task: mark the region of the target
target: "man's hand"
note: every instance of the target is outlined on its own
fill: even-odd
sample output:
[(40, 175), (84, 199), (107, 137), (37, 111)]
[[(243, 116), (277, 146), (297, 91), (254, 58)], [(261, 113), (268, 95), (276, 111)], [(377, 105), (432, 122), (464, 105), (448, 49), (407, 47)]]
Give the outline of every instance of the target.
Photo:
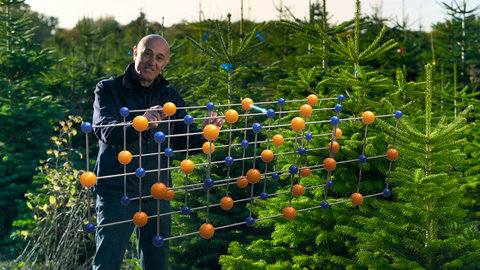
[(143, 116), (147, 118), (148, 122), (149, 122), (148, 129), (155, 128), (158, 126), (158, 123), (151, 123), (154, 121), (160, 121), (166, 118), (166, 115), (161, 112), (162, 108), (162, 106), (158, 105), (151, 107), (145, 112)]
[[(210, 124), (212, 124), (218, 127), (220, 130), (225, 122), (225, 120), (221, 118), (208, 118), (210, 119), (206, 119), (203, 124), (202, 129), (207, 125)], [(218, 114), (215, 112), (211, 112), (209, 116), (212, 117), (216, 117)]]

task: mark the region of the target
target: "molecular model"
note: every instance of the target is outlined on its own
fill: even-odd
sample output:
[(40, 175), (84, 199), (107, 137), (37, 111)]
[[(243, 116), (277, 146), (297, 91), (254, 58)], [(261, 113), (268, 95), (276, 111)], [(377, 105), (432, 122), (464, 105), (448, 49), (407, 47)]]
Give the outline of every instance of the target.
[[(197, 232), (162, 238), (159, 231), (152, 241), (155, 246), (160, 246), (164, 241), (198, 234), (205, 239), (211, 238), (217, 230), (245, 224), (250, 227), (257, 221), (283, 216), (287, 220), (293, 220), (297, 213), (320, 208), (326, 210), (332, 205), (351, 201), (355, 205), (361, 205), (364, 198), (382, 195), (388, 197), (391, 193), (388, 188), (392, 164), (398, 157), (398, 151), (394, 148), (399, 119), (404, 115), (399, 110), (393, 114), (375, 116), (371, 111), (365, 111), (361, 117), (340, 118), (344, 96), (340, 95), (335, 98), (320, 98), (311, 94), (306, 100), (293, 100), (287, 101), (282, 98), (272, 102), (254, 102), (249, 98), (244, 98), (240, 104), (216, 105), (210, 102), (203, 106), (177, 108), (175, 104), (168, 102), (163, 105), (163, 113), (168, 117), (162, 121), (172, 122), (183, 121), (187, 126), (187, 132), (183, 134), (170, 134), (170, 123), (167, 134), (156, 132), (153, 139), (159, 144), (158, 153), (141, 153), (141, 147), (138, 156), (139, 164), (135, 172), (124, 171), (124, 186), (127, 175), (137, 175), (140, 188), (142, 179), (146, 173), (165, 171), (180, 170), (185, 176), (185, 186), (167, 186), (159, 180), (151, 186), (150, 196), (143, 196), (140, 189), (138, 198), (129, 198), (125, 193), (121, 200), (122, 204), (127, 204), (131, 200), (139, 200), (139, 210), (130, 220), (97, 226), (92, 223), (90, 207), (88, 207), (88, 222), (83, 229), (90, 234), (102, 226), (113, 226), (120, 223), (132, 222), (139, 227), (144, 226), (151, 219), (157, 218), (158, 223), (160, 216), (177, 214), (188, 215), (193, 211), (206, 210), (206, 219)], [(349, 200), (334, 202), (330, 204), (327, 200), (328, 191), (333, 185), (331, 177), (337, 165), (358, 161), (360, 165), (357, 188)], [(368, 128), (378, 117), (396, 117), (396, 123), (392, 146), (384, 155), (366, 157), (365, 148)], [(341, 121), (362, 120), (365, 125), (362, 153), (358, 158), (344, 161), (335, 161), (335, 154), (341, 149), (337, 139), (343, 135), (339, 125)], [(385, 188), (382, 192), (364, 196), (359, 192), (363, 165), (368, 160), (385, 157), (390, 161)], [(218, 206), (227, 211), (233, 208), (234, 203), (250, 201), (250, 214), (244, 221), (215, 228), (209, 221), (209, 208)], [(289, 193), (290, 197), (288, 204), (283, 210), (281, 214), (255, 219), (252, 215), (253, 199), (266, 200), (270, 197)], [(149, 216), (141, 210), (141, 201), (145, 199), (172, 200), (175, 194), (183, 192), (185, 196), (185, 204), (180, 210), (162, 214), (158, 210), (156, 215)], [(93, 129), (100, 129), (105, 126), (95, 126), (85, 121), (80, 128), (86, 135), (86, 171), (80, 177), (80, 181), (87, 193), (88, 206), (91, 199), (90, 189), (99, 180), (110, 176), (97, 177), (89, 168), (88, 135)], [(292, 196), (301, 196), (306, 189), (325, 188), (325, 198), (320, 205), (304, 209), (293, 209), (292, 204)], [(227, 107), (223, 116), (229, 128), (220, 130), (213, 124), (205, 125), (203, 132), (191, 133), (188, 127), (196, 120), (202, 121), (213, 118), (211, 112)], [(170, 144), (170, 138), (187, 135), (187, 149), (174, 151), (178, 153), (185, 152), (185, 158), (178, 167), (170, 167), (170, 159), (174, 152)], [(126, 117), (131, 113), (128, 108), (122, 107), (119, 113), (125, 121), (116, 126), (122, 126), (125, 134), (125, 128), (131, 125), (138, 131), (141, 144), (141, 133), (147, 129), (149, 122), (144, 116), (137, 116), (131, 121), (126, 121)], [(267, 181), (277, 180), (283, 176), (290, 176), (290, 190), (267, 195), (266, 189)], [(158, 159), (167, 158), (167, 168), (146, 171), (142, 166), (142, 155), (158, 155)], [(326, 181), (318, 185), (305, 187), (300, 184), (300, 177), (307, 177), (313, 172), (325, 170), (327, 174)], [(192, 209), (188, 205), (188, 194), (196, 190), (203, 190), (206, 194), (206, 205)], [(195, 118), (187, 114), (183, 119), (172, 119), (178, 109), (205, 109), (208, 116)], [(323, 164), (308, 166), (307, 155), (327, 148), (330, 155), (323, 160)], [(251, 185), (250, 197), (235, 199), (229, 196), (229, 186), (235, 183), (240, 189)], [(208, 140), (201, 149), (188, 149), (188, 136), (200, 134)], [(227, 174), (224, 179), (212, 180), (210, 169), (213, 164), (226, 164)], [(189, 183), (188, 175), (201, 166), (206, 168), (206, 174), (202, 183)], [(292, 155), (292, 165), (286, 170), (277, 170), (277, 158), (281, 155)], [(311, 126), (316, 124), (332, 124), (332, 131), (325, 134), (310, 134)], [(189, 157), (189, 152), (201, 150), (207, 155), (207, 163), (195, 164)], [(310, 149), (309, 145), (312, 140), (324, 136), (332, 136), (325, 148)], [(218, 202), (211, 202), (210, 197), (211, 188), (226, 187), (225, 196)], [(126, 148), (124, 141), (124, 148), (118, 155), (118, 161), (125, 166), (132, 161), (132, 155)], [(312, 121), (313, 111), (334, 111), (329, 120)], [(212, 154), (216, 148), (228, 148), (228, 155), (220, 161), (212, 161)], [(280, 153), (278, 148), (287, 140), (294, 140), (292, 151)], [(236, 162), (242, 162), (241, 175), (231, 177), (231, 166)], [(250, 126), (248, 120), (255, 116), (267, 117), (266, 126), (256, 123)], [(299, 110), (287, 111), (282, 110), (287, 102), (292, 103), (304, 103)], [(220, 134), (228, 134), (228, 143), (223, 145), (213, 143)], [(282, 137), (282, 128), (291, 128), (295, 133), (295, 137), (287, 138)], [(320, 101), (330, 102), (337, 101), (336, 105), (324, 108), (314, 108)], [(263, 177), (263, 191), (257, 196), (254, 192), (254, 187)], [(232, 144), (232, 137), (238, 138), (243, 135), (243, 139), (240, 144)], [(232, 151), (243, 152), (242, 158), (232, 158)], [(246, 149), (253, 146), (253, 156), (246, 157)], [(247, 141), (248, 132), (254, 132), (254, 142)], [(162, 152), (159, 145), (167, 140), (167, 148)], [(258, 141), (258, 135), (264, 131), (265, 141)], [(245, 161), (252, 161), (252, 166), (246, 171)], [(301, 114), (290, 120), (284, 115)], [(261, 106), (275, 106), (277, 110), (261, 108)], [(241, 109), (244, 114), (240, 114), (232, 108)], [(278, 124), (271, 124), (276, 116)], [(295, 177), (298, 177), (298, 183), (294, 183)], [(239, 120), (244, 117), (244, 125)], [(257, 149), (262, 151), (257, 157)], [(261, 159), (263, 164), (256, 160)], [(145, 112), (138, 110), (134, 112)]]

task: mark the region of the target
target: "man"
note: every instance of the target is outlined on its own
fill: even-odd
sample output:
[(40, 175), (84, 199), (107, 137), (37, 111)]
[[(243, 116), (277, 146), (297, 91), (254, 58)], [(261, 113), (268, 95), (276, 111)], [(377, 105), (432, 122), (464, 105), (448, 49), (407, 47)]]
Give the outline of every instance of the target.
[[(185, 134), (187, 128), (183, 121), (167, 123), (161, 109), (166, 102), (172, 102), (178, 107), (185, 107), (185, 103), (177, 91), (170, 87), (161, 74), (168, 62), (170, 49), (166, 40), (158, 35), (147, 35), (133, 49), (134, 64), (130, 64), (121, 75), (99, 82), (96, 87), (93, 120), (93, 125), (107, 125), (123, 123), (123, 118), (120, 114), (120, 109), (125, 106), (130, 110), (148, 110), (143, 114), (149, 121), (148, 129), (142, 133), (142, 144), (139, 148), (139, 133), (130, 126), (125, 128), (121, 126), (102, 127), (94, 130), (95, 134), (99, 140), (99, 151), (94, 171), (97, 176), (113, 176), (99, 180), (94, 188), (97, 195), (96, 208), (97, 216), (96, 253), (93, 264), (93, 269), (120, 269), (124, 254), (134, 227), (132, 222), (103, 227), (100, 225), (129, 220), (139, 209), (139, 200), (121, 201), (121, 197), (126, 194), (129, 198), (139, 198), (139, 179), (134, 175), (128, 175), (124, 185), (124, 176), (117, 176), (124, 173), (124, 166), (117, 161), (117, 154), (125, 148), (134, 155), (150, 153), (158, 151), (158, 145), (153, 138), (155, 132), (161, 131), (165, 134)], [(157, 218), (149, 220), (145, 226), (135, 229), (138, 238), (142, 269), (167, 269), (169, 246), (166, 240), (161, 247), (154, 247), (152, 240), (157, 234)], [(167, 171), (162, 171), (159, 177), (156, 173), (147, 173), (142, 179), (142, 196), (149, 195), (150, 186), (159, 180), (171, 187), (171, 180)], [(141, 204), (142, 210), (149, 216), (157, 214), (157, 199), (143, 199)], [(170, 235), (171, 219), (169, 215), (160, 217), (159, 235), (164, 238)], [(146, 171), (158, 168), (157, 155), (142, 156), (141, 164)], [(187, 148), (186, 136), (171, 138), (170, 142), (174, 149), (178, 150)], [(189, 148), (200, 148), (205, 141), (200, 135), (189, 137)], [(140, 166), (138, 157), (133, 159), (126, 167), (126, 172), (134, 172)], [(160, 200), (159, 204), (161, 213), (170, 212), (169, 201)], [(218, 118), (205, 121), (204, 126), (209, 122), (221, 128), (225, 120)], [(171, 119), (183, 119), (186, 114), (185, 109), (179, 109)], [(161, 168), (167, 167), (167, 158), (163, 156), (161, 160)], [(127, 117), (128, 122), (141, 113), (131, 113)], [(167, 140), (161, 145), (162, 151), (167, 147)], [(199, 132), (192, 124), (190, 132)]]

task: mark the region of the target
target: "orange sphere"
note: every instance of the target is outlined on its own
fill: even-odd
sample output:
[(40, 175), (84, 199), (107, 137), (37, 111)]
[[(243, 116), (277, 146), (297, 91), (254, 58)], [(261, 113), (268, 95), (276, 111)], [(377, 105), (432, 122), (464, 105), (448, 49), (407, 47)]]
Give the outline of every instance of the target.
[(261, 178), (261, 173), (256, 169), (250, 169), (249, 171), (248, 169), (246, 176), (247, 174), (247, 181), (252, 184), (255, 184), (259, 182)]
[(308, 117), (312, 114), (312, 110), (313, 111), (311, 106), (307, 104), (305, 104), (300, 107), (300, 114), (304, 117)]
[(82, 186), (86, 188), (90, 188), (96, 184), (97, 180), (96, 175), (92, 172), (88, 171), (83, 173), (82, 174), (80, 177), (80, 182)]
[(167, 200), (168, 201), (173, 199), (175, 194), (174, 190), (172, 189), (168, 189), (165, 194), (164, 199), (165, 200)]
[(305, 121), (303, 119), (299, 117), (296, 117), (291, 120), (291, 126), (293, 130), (298, 132), (299, 131), (303, 130), (305, 126)]
[(215, 229), (214, 228), (212, 224), (208, 223), (205, 223), (201, 225), (199, 230), (201, 238), (207, 239), (211, 238), (214, 234)]
[(362, 122), (363, 122), (368, 125), (368, 124), (372, 124), (373, 123), (375, 119), (375, 115), (370, 111), (365, 111), (362, 115)]
[(318, 102), (318, 97), (316, 95), (312, 94), (308, 96), (307, 99), (307, 103), (311, 106), (315, 106)]
[(364, 199), (362, 194), (358, 193), (353, 193), (351, 196), (352, 203), (355, 205), (359, 205), (362, 204)]
[(202, 146), (203, 152), (208, 155), (209, 153), (213, 153), (215, 149), (215, 145), (214, 144), (207, 141), (208, 142), (205, 142)]
[(119, 162), (124, 165), (126, 165), (130, 163), (132, 159), (132, 154), (127, 150), (122, 150), (124, 151), (120, 151), (117, 157)]
[(152, 185), (150, 189), (150, 192), (153, 198), (158, 199), (162, 199), (165, 197), (167, 190), (166, 184), (157, 182)]
[(296, 184), (292, 187), (292, 191), (295, 196), (302, 196), (304, 192), (304, 187), (300, 184)]
[(242, 108), (247, 111), (248, 111), (252, 109), (253, 101), (252, 99), (248, 98), (244, 98), (241, 103)]
[(136, 226), (141, 227), (147, 224), (148, 220), (148, 217), (146, 213), (144, 212), (136, 212), (133, 217), (133, 222)]
[(144, 131), (148, 128), (149, 122), (148, 124), (148, 120), (145, 116), (139, 115), (134, 118), (132, 122), (133, 124), (134, 129), (140, 132), (143, 131)]
[(241, 188), (245, 188), (248, 184), (248, 182), (247, 178), (246, 178), (242, 176), (242, 177), (236, 180), (237, 186)]
[(393, 149), (388, 149), (386, 153), (387, 157), (388, 160), (393, 161), (397, 160), (398, 156), (399, 156), (399, 154), (397, 150), (392, 148)]
[(194, 168), (194, 162), (188, 159), (184, 159), (180, 164), (180, 168), (183, 173), (188, 174), (192, 172), (193, 172)]
[(273, 144), (277, 146), (279, 146), (283, 144), (284, 140), (283, 136), (279, 134), (277, 134), (273, 136), (272, 141), (273, 139)]
[(274, 159), (274, 155), (272, 151), (268, 149), (264, 150), (263, 150), (261, 154), (261, 158), (264, 162), (268, 163), (272, 161)]
[[(337, 127), (335, 131), (335, 138), (337, 139), (341, 137), (342, 137), (343, 133), (342, 134), (342, 130)], [(333, 135), (333, 130), (332, 133)]]
[(205, 126), (203, 130), (204, 134), (204, 136), (206, 139), (211, 141), (216, 139), (219, 135), (219, 131), (218, 127), (212, 124), (209, 124)]
[(303, 177), (307, 177), (309, 176), (311, 172), (310, 168), (309, 168), (304, 167), (300, 168), (300, 175)]
[(232, 198), (228, 196), (226, 196), (222, 198), (220, 202), (220, 205), (223, 210), (230, 210), (233, 206), (234, 203)]
[(177, 109), (175, 104), (171, 102), (168, 102), (163, 105), (163, 113), (167, 116), (171, 116), (175, 114)]
[(285, 219), (288, 220), (293, 220), (296, 216), (296, 210), (292, 207), (285, 207), (282, 212)]
[(325, 170), (330, 172), (334, 170), (335, 170), (336, 166), (336, 161), (332, 158), (326, 158), (326, 160), (325, 158), (323, 162), (324, 168)]
[(329, 152), (333, 153), (337, 153), (339, 151), (340, 147), (341, 146), (337, 143), (339, 142), (334, 141), (333, 144), (333, 146), (330, 144), (332, 144), (330, 141), (328, 144), (328, 148)]
[(236, 122), (238, 120), (239, 116), (237, 111), (232, 109), (230, 109), (225, 112), (225, 119), (228, 123), (232, 124)]

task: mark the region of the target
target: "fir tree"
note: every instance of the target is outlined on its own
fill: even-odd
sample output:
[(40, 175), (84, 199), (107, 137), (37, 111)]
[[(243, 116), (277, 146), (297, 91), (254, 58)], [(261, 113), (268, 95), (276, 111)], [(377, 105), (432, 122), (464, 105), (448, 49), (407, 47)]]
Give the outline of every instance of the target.
[[(355, 251), (359, 266), (380, 269), (400, 269), (411, 268), (434, 269), (476, 269), (479, 265), (480, 234), (478, 232), (478, 222), (465, 222), (467, 213), (461, 204), (465, 199), (465, 194), (459, 187), (459, 178), (462, 174), (455, 168), (465, 162), (465, 156), (461, 151), (461, 146), (464, 142), (463, 133), (469, 126), (465, 121), (465, 116), (472, 108), (468, 108), (452, 121), (447, 123), (445, 115), (435, 124), (432, 115), (432, 67), (427, 65), (427, 85), (425, 93), (425, 107), (424, 124), (401, 118), (396, 147), (401, 154), (396, 170), (392, 173), (393, 195), (396, 202), (375, 202), (376, 210), (372, 216), (354, 216), (358, 226), (349, 226), (337, 225), (335, 230), (357, 238)], [(391, 130), (394, 128), (382, 122), (384, 126)]]
[[(23, 208), (24, 194), (31, 184), (33, 175), (38, 162), (45, 154), (45, 150), (48, 146), (48, 140), (52, 132), (50, 127), (55, 119), (59, 119), (63, 111), (52, 97), (43, 95), (42, 90), (45, 86), (41, 74), (49, 71), (54, 62), (49, 49), (42, 49), (39, 44), (32, 43), (32, 33), (26, 11), (18, 12), (19, 6), (25, 1), (9, 0), (1, 0), (0, 5), (0, 121), (2, 128), (0, 135), (0, 189), (0, 237), (4, 239), (10, 232), (12, 220), (16, 217), (18, 210)], [(9, 251), (1, 251), (2, 254), (9, 254)]]
[[(226, 72), (227, 77), (226, 80), (228, 84), (228, 95), (226, 100), (232, 104), (234, 99), (233, 94), (244, 94), (239, 91), (234, 91), (233, 86), (233, 77), (235, 77), (234, 73), (239, 73), (245, 70), (242, 65), (247, 57), (255, 53), (256, 51), (262, 44), (261, 42), (252, 42), (256, 38), (264, 39), (258, 32), (264, 27), (264, 23), (257, 26), (243, 37), (242, 35), (237, 43), (233, 36), (231, 20), (231, 15), (228, 13), (227, 31), (225, 35), (220, 27), (220, 23), (217, 21), (215, 22), (220, 48), (212, 44), (205, 45), (200, 43), (191, 37), (186, 37), (205, 54), (211, 58), (214, 62), (220, 65)], [(223, 94), (223, 99), (221, 95), (217, 100), (225, 100), (225, 96)]]

